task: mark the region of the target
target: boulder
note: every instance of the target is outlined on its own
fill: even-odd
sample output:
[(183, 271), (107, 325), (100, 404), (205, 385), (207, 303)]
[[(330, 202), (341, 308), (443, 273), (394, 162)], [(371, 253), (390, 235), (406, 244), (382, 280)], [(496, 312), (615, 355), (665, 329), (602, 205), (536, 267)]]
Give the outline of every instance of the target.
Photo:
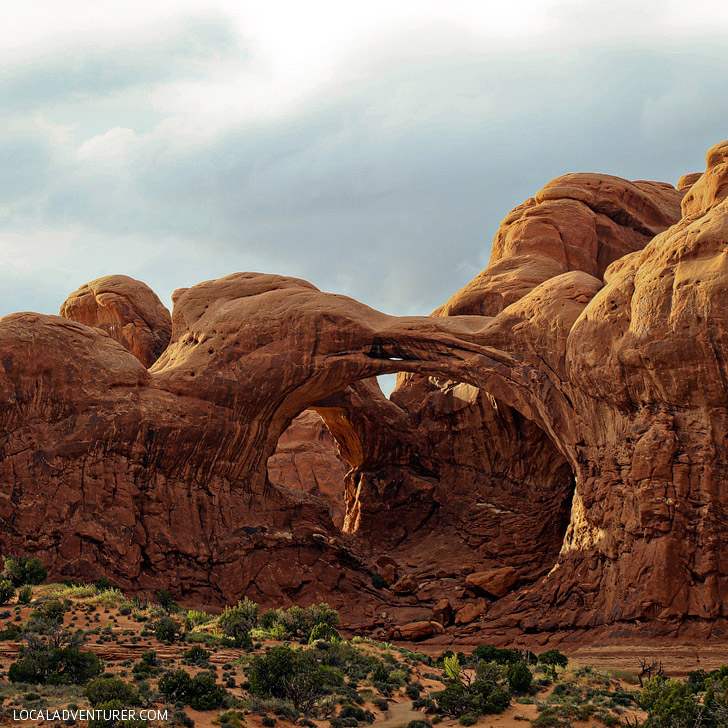
[(518, 583), (520, 577), (518, 573), (514, 568), (507, 566), (473, 573), (466, 577), (466, 585), (472, 589), (478, 590), (497, 598), (503, 597), (509, 591)]

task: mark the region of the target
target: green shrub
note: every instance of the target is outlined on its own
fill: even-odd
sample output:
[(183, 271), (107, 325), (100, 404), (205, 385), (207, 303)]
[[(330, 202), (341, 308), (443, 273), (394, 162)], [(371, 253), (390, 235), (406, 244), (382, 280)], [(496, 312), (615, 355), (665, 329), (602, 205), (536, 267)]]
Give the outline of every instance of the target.
[(308, 640), (313, 629), (319, 624), (323, 624), (333, 628), (340, 624), (340, 618), (338, 612), (330, 608), (325, 602), (317, 605), (312, 605), (304, 609), (297, 606), (293, 606), (287, 610), (279, 610), (277, 614), (277, 622), (292, 636)]
[(95, 707), (100, 704), (107, 703), (114, 701), (119, 701), (126, 706), (136, 706), (142, 704), (137, 690), (133, 686), (116, 677), (109, 678), (99, 678), (89, 681), (85, 687), (83, 693), (91, 705)]
[(170, 726), (179, 726), (182, 728), (194, 728), (195, 724), (194, 720), (187, 715), (184, 711), (175, 711), (170, 718)]
[(555, 649), (552, 649), (538, 655), (538, 659), (539, 663), (556, 667), (566, 667), (568, 663), (568, 658), (559, 651)]
[(276, 725), (276, 718), (271, 716), (264, 716), (262, 719), (262, 725), (267, 728), (271, 728)]
[(274, 627), (274, 625), (278, 623), (278, 613), (272, 609), (268, 609), (260, 614), (258, 620), (260, 627), (266, 630), (269, 630)]
[(9, 579), (5, 579), (0, 582), (0, 605), (4, 605), (8, 603), (15, 595), (15, 588), (12, 583)]
[(177, 622), (168, 616), (159, 619), (154, 626), (154, 633), (156, 638), (160, 641), (164, 641), (173, 642), (177, 637), (179, 629)]
[(474, 649), (472, 655), (476, 662), (480, 660), (487, 662), (494, 662), (500, 665), (505, 665), (522, 661), (523, 658), (519, 650), (501, 648), (497, 648), (490, 645), (480, 645)]
[(4, 560), (4, 576), (11, 581), (14, 586), (18, 587), (28, 584), (35, 585), (43, 583), (47, 577), (47, 570), (38, 557), (22, 557), (6, 557)]
[(183, 653), (182, 657), (185, 662), (194, 665), (203, 665), (207, 664), (210, 656), (209, 652), (199, 645), (194, 645)]
[(233, 640), (235, 646), (252, 649), (251, 629), (257, 624), (259, 605), (246, 598), (233, 607), (227, 606), (218, 620), (218, 626), (225, 636)]
[(213, 618), (211, 615), (203, 611), (191, 609), (186, 612), (185, 617), (185, 628), (189, 630), (197, 626), (210, 622)]
[(23, 633), (21, 628), (17, 624), (9, 623), (5, 629), (0, 632), (0, 640), (4, 641), (6, 640), (10, 640), (14, 641), (20, 638)]
[(18, 602), (26, 605), (31, 603), (32, 599), (33, 590), (31, 585), (25, 585), (19, 590), (18, 595)]
[(691, 691), (690, 687), (686, 684), (674, 679), (665, 679), (661, 677), (653, 677), (645, 684), (638, 700), (640, 707), (649, 713), (644, 728), (666, 728), (674, 726), (701, 726), (706, 724), (702, 719), (703, 710), (698, 696)]
[(132, 672), (134, 679), (139, 680), (154, 676), (158, 673), (158, 662), (156, 650), (147, 650), (142, 654), (139, 662), (133, 665)]
[(118, 715), (128, 706), (119, 700), (116, 700), (96, 705), (95, 709), (102, 712), (87, 722), (88, 728), (145, 728), (149, 725), (146, 720), (136, 719), (115, 719), (113, 716), (116, 710)]
[(525, 661), (520, 661), (515, 663), (511, 663), (506, 670), (506, 677), (508, 681), (510, 689), (514, 692), (519, 693), (523, 693), (527, 692), (531, 685), (532, 681), (532, 674)]
[(220, 685), (216, 681), (215, 675), (208, 673), (199, 673), (192, 679), (187, 700), (192, 709), (202, 711), (213, 710), (221, 707), (225, 699), (226, 693), (225, 689)]
[(249, 673), (249, 693), (266, 698), (280, 698), (290, 701), (298, 711), (308, 712), (312, 709), (317, 699), (326, 692), (327, 674), (309, 652), (297, 651), (285, 646), (276, 646), (268, 651), (264, 656), (256, 655), (251, 661)]
[(65, 684), (75, 684), (82, 685), (100, 674), (103, 669), (102, 661), (91, 652), (81, 651), (78, 647), (50, 648), (38, 645), (30, 649), (22, 647), (18, 659), (10, 665), (8, 672), (8, 680), (15, 683), (44, 684), (58, 685)]
[(477, 680), (467, 685), (457, 682), (451, 682), (447, 684), (444, 690), (433, 694), (438, 711), (446, 715), (457, 718), (469, 713), (479, 714), (501, 713), (510, 705), (510, 695), (500, 687), (481, 680)]
[(326, 623), (317, 623), (311, 631), (309, 639), (309, 645), (316, 641), (321, 640), (332, 642), (337, 642), (341, 640), (341, 635), (335, 628)]
[(375, 589), (388, 589), (388, 584), (381, 574), (377, 573), (373, 573), (371, 577), (371, 581), (372, 585)]
[(180, 702), (185, 703), (188, 697), (192, 680), (189, 674), (185, 670), (179, 669), (174, 672), (164, 675), (159, 679), (158, 687), (159, 693), (172, 703)]
[(157, 601), (164, 611), (168, 613), (168, 614), (177, 606), (171, 594), (166, 590), (160, 590), (155, 593)]
[(225, 699), (226, 693), (223, 687), (216, 683), (215, 676), (209, 673), (200, 673), (193, 678), (185, 670), (179, 669), (173, 673), (169, 673), (160, 678), (158, 686), (159, 692), (168, 700), (175, 703), (179, 702), (189, 704), (193, 709), (202, 711), (213, 710), (221, 707)]
[(385, 712), (389, 710), (389, 703), (386, 698), (380, 697), (375, 697), (372, 701), (375, 706), (380, 710)]

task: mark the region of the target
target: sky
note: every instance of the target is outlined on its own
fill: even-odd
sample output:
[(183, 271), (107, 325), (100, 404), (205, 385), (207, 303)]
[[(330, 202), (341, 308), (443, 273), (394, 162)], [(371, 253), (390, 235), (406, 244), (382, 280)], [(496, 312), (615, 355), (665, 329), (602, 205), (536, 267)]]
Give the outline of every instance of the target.
[(68, 293), (98, 276), (121, 273), (146, 281), (170, 308), (172, 290), (245, 269), (303, 277), (324, 290), (345, 294), (393, 314), (428, 314), (487, 265), (492, 238), (503, 216), (551, 179), (566, 172), (591, 171), (674, 183), (682, 173), (703, 170), (706, 148), (728, 137), (728, 3), (716, 2), (549, 0), (388, 0), (384, 2), (245, 0), (127, 0), (123, 3), (30, 0), (3, 9), (0, 48), (0, 316), (23, 309), (55, 314)]

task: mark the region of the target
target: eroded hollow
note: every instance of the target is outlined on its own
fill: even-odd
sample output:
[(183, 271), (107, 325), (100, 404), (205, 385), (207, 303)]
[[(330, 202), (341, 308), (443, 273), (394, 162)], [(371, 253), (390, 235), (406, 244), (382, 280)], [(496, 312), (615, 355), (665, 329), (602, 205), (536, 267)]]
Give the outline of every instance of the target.
[(463, 574), (503, 565), (514, 566), (524, 580), (532, 580), (550, 569), (556, 562), (569, 521), (575, 484), (571, 467), (548, 436), (538, 425), (474, 386), (441, 378), (409, 376), (402, 378), (391, 399), (406, 410), (413, 425), (415, 449), (408, 464), (387, 464), (360, 468), (348, 475), (348, 501), (347, 526), (369, 542), (399, 560), (417, 564), (419, 575), (460, 578)]
[(410, 565), (418, 577), (462, 581), (462, 574), (503, 565), (515, 567), (526, 582), (548, 571), (556, 561), (568, 526), (575, 481), (569, 464), (545, 432), (537, 424), (475, 386), (441, 377), (403, 374), (390, 398), (386, 398), (373, 380), (365, 380), (315, 405), (323, 419), (310, 409), (301, 414), (282, 435), (275, 453), (268, 462), (269, 479), (325, 499), (336, 525), (353, 534), (373, 552)]
[(344, 479), (350, 467), (341, 456), (335, 440), (321, 417), (313, 410), (304, 410), (281, 435), (275, 452), (268, 460), (267, 466), (268, 476), (272, 482), (316, 496), (326, 502), (333, 521), (337, 527), (343, 528), (346, 510), (344, 495)]

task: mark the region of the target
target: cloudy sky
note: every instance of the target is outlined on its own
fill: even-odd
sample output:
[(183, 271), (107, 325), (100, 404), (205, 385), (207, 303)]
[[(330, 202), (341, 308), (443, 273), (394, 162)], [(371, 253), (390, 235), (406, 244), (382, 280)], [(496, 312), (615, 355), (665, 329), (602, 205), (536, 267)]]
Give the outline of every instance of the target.
[(55, 313), (66, 294), (91, 278), (121, 272), (149, 282), (167, 304), (173, 289), (242, 269), (303, 276), (325, 290), (348, 294), (391, 313), (428, 313), (487, 264), (492, 237), (501, 218), (550, 179), (568, 171), (599, 171), (627, 177), (675, 182), (682, 173), (703, 169), (705, 149), (728, 135), (728, 3), (657, 0), (497, 0), (282, 1), (278, 0), (127, 0), (123, 2), (32, 0), (4, 8), (0, 39), (0, 315), (23, 309)]

